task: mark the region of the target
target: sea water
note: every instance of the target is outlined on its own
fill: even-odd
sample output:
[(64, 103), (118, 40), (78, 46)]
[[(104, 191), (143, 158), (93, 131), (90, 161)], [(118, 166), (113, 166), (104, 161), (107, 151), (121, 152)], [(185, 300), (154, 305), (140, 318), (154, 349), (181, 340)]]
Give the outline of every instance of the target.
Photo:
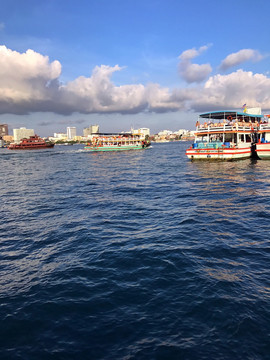
[(22, 151), (0, 150), (1, 175), (0, 262), (0, 359), (148, 359), (270, 359), (270, 161), (248, 160), (233, 162), (190, 162), (185, 155), (185, 150), (190, 144), (186, 142), (154, 144), (147, 150), (106, 153), (87, 153), (79, 146), (57, 146), (50, 150)]

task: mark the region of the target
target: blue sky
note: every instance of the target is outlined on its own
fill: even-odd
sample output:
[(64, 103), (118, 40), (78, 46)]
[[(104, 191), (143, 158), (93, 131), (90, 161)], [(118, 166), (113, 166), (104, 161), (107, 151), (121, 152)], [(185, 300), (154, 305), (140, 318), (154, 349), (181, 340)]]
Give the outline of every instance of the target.
[(150, 127), (152, 134), (164, 129), (177, 130), (181, 128), (193, 129), (199, 112), (221, 109), (239, 109), (245, 102), (249, 107), (260, 106), (266, 114), (270, 112), (270, 73), (269, 24), (270, 2), (263, 0), (191, 1), (181, 0), (64, 0), (0, 0), (0, 123), (9, 123), (10, 129), (21, 126), (32, 127), (40, 135), (45, 136), (57, 131), (66, 131), (66, 126), (76, 126), (79, 134), (89, 124), (99, 124), (102, 131), (117, 131), (128, 130), (132, 127)]

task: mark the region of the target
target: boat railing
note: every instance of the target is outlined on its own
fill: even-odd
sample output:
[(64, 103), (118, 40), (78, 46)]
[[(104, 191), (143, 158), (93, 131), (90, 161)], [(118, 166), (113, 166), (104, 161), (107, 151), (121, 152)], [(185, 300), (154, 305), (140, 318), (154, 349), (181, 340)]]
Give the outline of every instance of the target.
[(196, 142), (192, 144), (193, 149), (216, 149), (231, 148), (234, 144), (235, 143), (227, 142), (216, 141), (208, 142), (200, 141), (196, 141)]
[(196, 127), (196, 132), (199, 133), (203, 133), (207, 132), (212, 133), (210, 132), (215, 132), (220, 131), (218, 132), (235, 131), (240, 131), (238, 130), (247, 131), (254, 130), (255, 128), (255, 127), (248, 124), (244, 125), (234, 124), (232, 125), (214, 126), (207, 126), (201, 125)]
[(258, 131), (259, 130), (270, 130), (270, 124), (268, 123), (264, 123), (260, 124)]
[(270, 130), (270, 123), (253, 124), (247, 123), (243, 125), (241, 124), (236, 123), (232, 124), (225, 124), (221, 126), (219, 125), (202, 125), (196, 126), (196, 132), (199, 133), (209, 132), (209, 133), (214, 132), (221, 131), (219, 132), (232, 131), (237, 131), (241, 130), (245, 131), (252, 130), (252, 131), (257, 130)]

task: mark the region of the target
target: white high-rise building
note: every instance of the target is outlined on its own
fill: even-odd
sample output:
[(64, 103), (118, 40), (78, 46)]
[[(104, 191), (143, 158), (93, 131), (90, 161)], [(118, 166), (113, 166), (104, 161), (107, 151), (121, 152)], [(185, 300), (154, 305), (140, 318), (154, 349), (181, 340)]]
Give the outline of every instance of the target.
[(14, 142), (19, 142), (21, 139), (26, 138), (30, 138), (30, 136), (35, 136), (34, 129), (27, 129), (23, 127), (19, 129), (13, 129), (13, 132)]
[(67, 139), (70, 140), (72, 140), (75, 136), (76, 138), (76, 127), (67, 127)]

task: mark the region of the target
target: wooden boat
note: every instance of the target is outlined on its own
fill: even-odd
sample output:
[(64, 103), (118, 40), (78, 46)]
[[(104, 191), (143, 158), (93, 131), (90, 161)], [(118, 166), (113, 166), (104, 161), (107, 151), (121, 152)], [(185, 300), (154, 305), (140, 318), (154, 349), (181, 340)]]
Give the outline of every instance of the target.
[(146, 140), (144, 134), (119, 133), (121, 134), (98, 134), (92, 137), (92, 140), (83, 148), (87, 151), (94, 151), (98, 152), (113, 151), (136, 150), (140, 150), (145, 149), (150, 146), (150, 141)]
[(249, 158), (256, 154), (257, 131), (263, 115), (257, 114), (250, 114), (245, 112), (231, 111), (215, 111), (201, 114), (196, 124), (195, 139), (191, 147), (186, 150), (187, 157), (192, 160), (236, 160)]

